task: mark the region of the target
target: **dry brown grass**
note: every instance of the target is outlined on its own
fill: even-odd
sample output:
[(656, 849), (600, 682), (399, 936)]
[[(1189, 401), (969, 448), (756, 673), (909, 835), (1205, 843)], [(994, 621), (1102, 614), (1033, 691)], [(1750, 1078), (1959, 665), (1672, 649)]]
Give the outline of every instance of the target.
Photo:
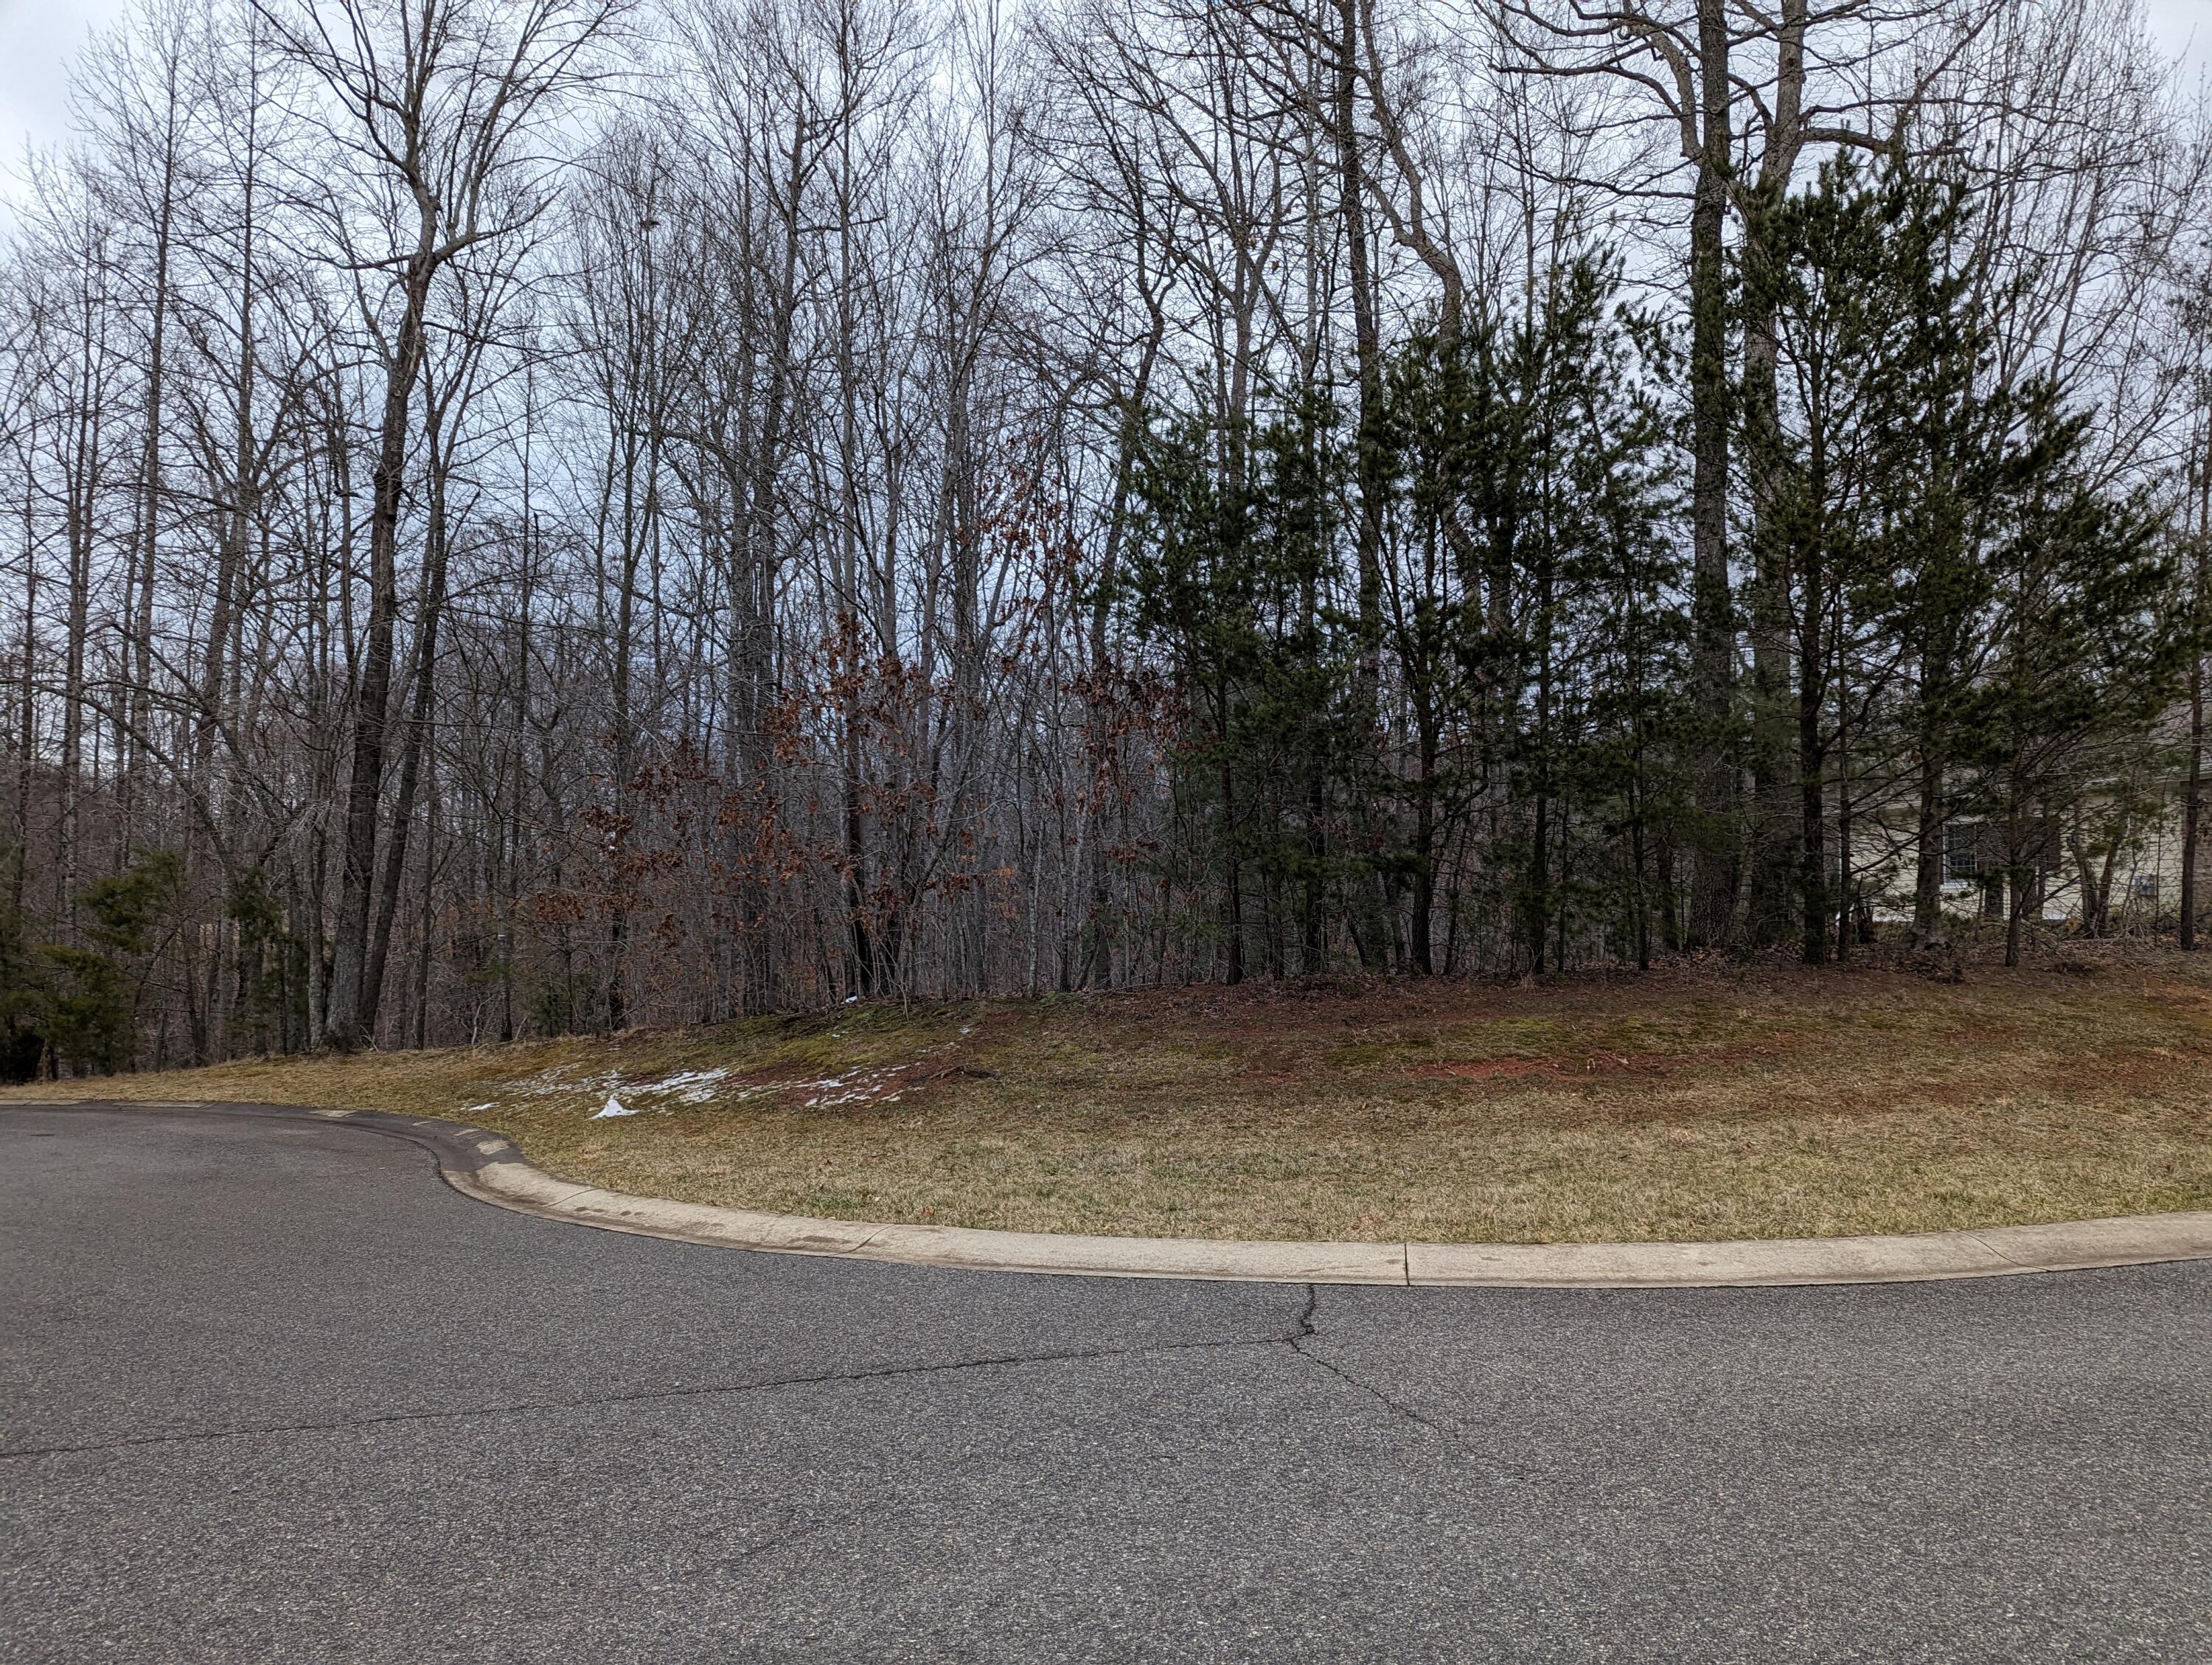
[[(417, 1054), (279, 1060), (27, 1088), (15, 1096), (258, 1100), (444, 1115), (506, 1133), (554, 1172), (621, 1190), (823, 1216), (1086, 1232), (1337, 1239), (1592, 1242), (1905, 1231), (2212, 1206), (2212, 966), (2168, 951), (1936, 982), (1901, 969), (1693, 968), (1524, 988), (1447, 981), (1148, 993), (918, 1009), (854, 1008), (820, 1017)], [(611, 1086), (641, 1114), (592, 1121)], [(726, 1073), (684, 1091), (651, 1085), (707, 1069)]]

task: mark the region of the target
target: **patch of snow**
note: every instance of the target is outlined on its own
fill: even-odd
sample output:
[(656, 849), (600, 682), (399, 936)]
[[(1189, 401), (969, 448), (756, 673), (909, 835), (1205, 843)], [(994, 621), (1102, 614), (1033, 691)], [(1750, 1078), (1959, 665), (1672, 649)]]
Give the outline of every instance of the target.
[(638, 1114), (639, 1110), (623, 1105), (617, 1098), (611, 1095), (607, 1099), (604, 1107), (589, 1118), (594, 1120), (629, 1116)]
[(719, 1081), (726, 1078), (730, 1073), (726, 1066), (705, 1070), (683, 1072), (652, 1084), (649, 1090), (659, 1091), (680, 1091)]
[(715, 1096), (715, 1086), (730, 1074), (727, 1066), (710, 1069), (681, 1072), (656, 1082), (632, 1085), (632, 1092), (677, 1096), (686, 1103), (701, 1103), (711, 1101)]
[(494, 1109), (496, 1104), (491, 1101), (466, 1107), (464, 1114), (474, 1114)]

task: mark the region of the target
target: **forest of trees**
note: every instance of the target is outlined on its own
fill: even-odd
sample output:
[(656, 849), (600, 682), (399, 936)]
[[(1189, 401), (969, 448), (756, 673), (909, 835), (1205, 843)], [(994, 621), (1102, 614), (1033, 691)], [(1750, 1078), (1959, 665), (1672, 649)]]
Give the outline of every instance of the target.
[(2118, 928), (2114, 877), (2149, 829), (2185, 818), (2184, 887), (2137, 921), (2194, 940), (2212, 560), (2212, 115), (2121, 0), (143, 0), (78, 61), (70, 143), (31, 159), (0, 260), (0, 1066), (18, 1077), (319, 1048), (438, 1044), (908, 999), (1354, 973), (1527, 975), (1709, 950), (1846, 960), (1877, 933), (1931, 951), (1958, 929), (1953, 829), (1975, 827), (1974, 900), (2018, 954), (2040, 932)]

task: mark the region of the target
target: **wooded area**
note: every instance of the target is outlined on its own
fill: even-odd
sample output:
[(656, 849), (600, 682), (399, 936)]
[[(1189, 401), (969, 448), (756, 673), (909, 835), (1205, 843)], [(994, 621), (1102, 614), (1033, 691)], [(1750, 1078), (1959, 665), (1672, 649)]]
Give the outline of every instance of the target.
[(2076, 931), (2117, 929), (2128, 852), (2180, 816), (2181, 891), (2134, 918), (2195, 945), (2212, 580), (2212, 112), (2148, 42), (2131, 0), (147, 0), (79, 66), (77, 142), (40, 160), (0, 260), (0, 554), (7, 783), (0, 788), (0, 1042), (13, 1075), (716, 1019), (842, 1002), (1364, 972), (1541, 972), (1712, 948), (1848, 959), (1889, 915), (1923, 949), (1944, 943), (1947, 829), (1982, 828), (1973, 880), (2016, 959), (2061, 885)]

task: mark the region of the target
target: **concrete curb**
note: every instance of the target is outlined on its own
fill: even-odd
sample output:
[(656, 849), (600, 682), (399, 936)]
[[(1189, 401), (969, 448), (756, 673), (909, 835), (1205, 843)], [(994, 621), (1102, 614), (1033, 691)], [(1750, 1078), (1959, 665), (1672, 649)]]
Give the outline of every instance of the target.
[(1982, 1278), (2212, 1258), (2212, 1210), (1903, 1236), (1705, 1242), (1531, 1245), (1282, 1242), (1097, 1237), (827, 1220), (637, 1197), (560, 1180), (533, 1164), (504, 1136), (448, 1121), (363, 1111), (319, 1110), (290, 1106), (88, 1101), (0, 1103), (0, 1109), (133, 1110), (332, 1123), (407, 1140), (433, 1152), (444, 1179), (462, 1194), (498, 1206), (566, 1223), (713, 1246), (1000, 1272), (1263, 1282), (1551, 1288), (1715, 1287), (1875, 1283)]

